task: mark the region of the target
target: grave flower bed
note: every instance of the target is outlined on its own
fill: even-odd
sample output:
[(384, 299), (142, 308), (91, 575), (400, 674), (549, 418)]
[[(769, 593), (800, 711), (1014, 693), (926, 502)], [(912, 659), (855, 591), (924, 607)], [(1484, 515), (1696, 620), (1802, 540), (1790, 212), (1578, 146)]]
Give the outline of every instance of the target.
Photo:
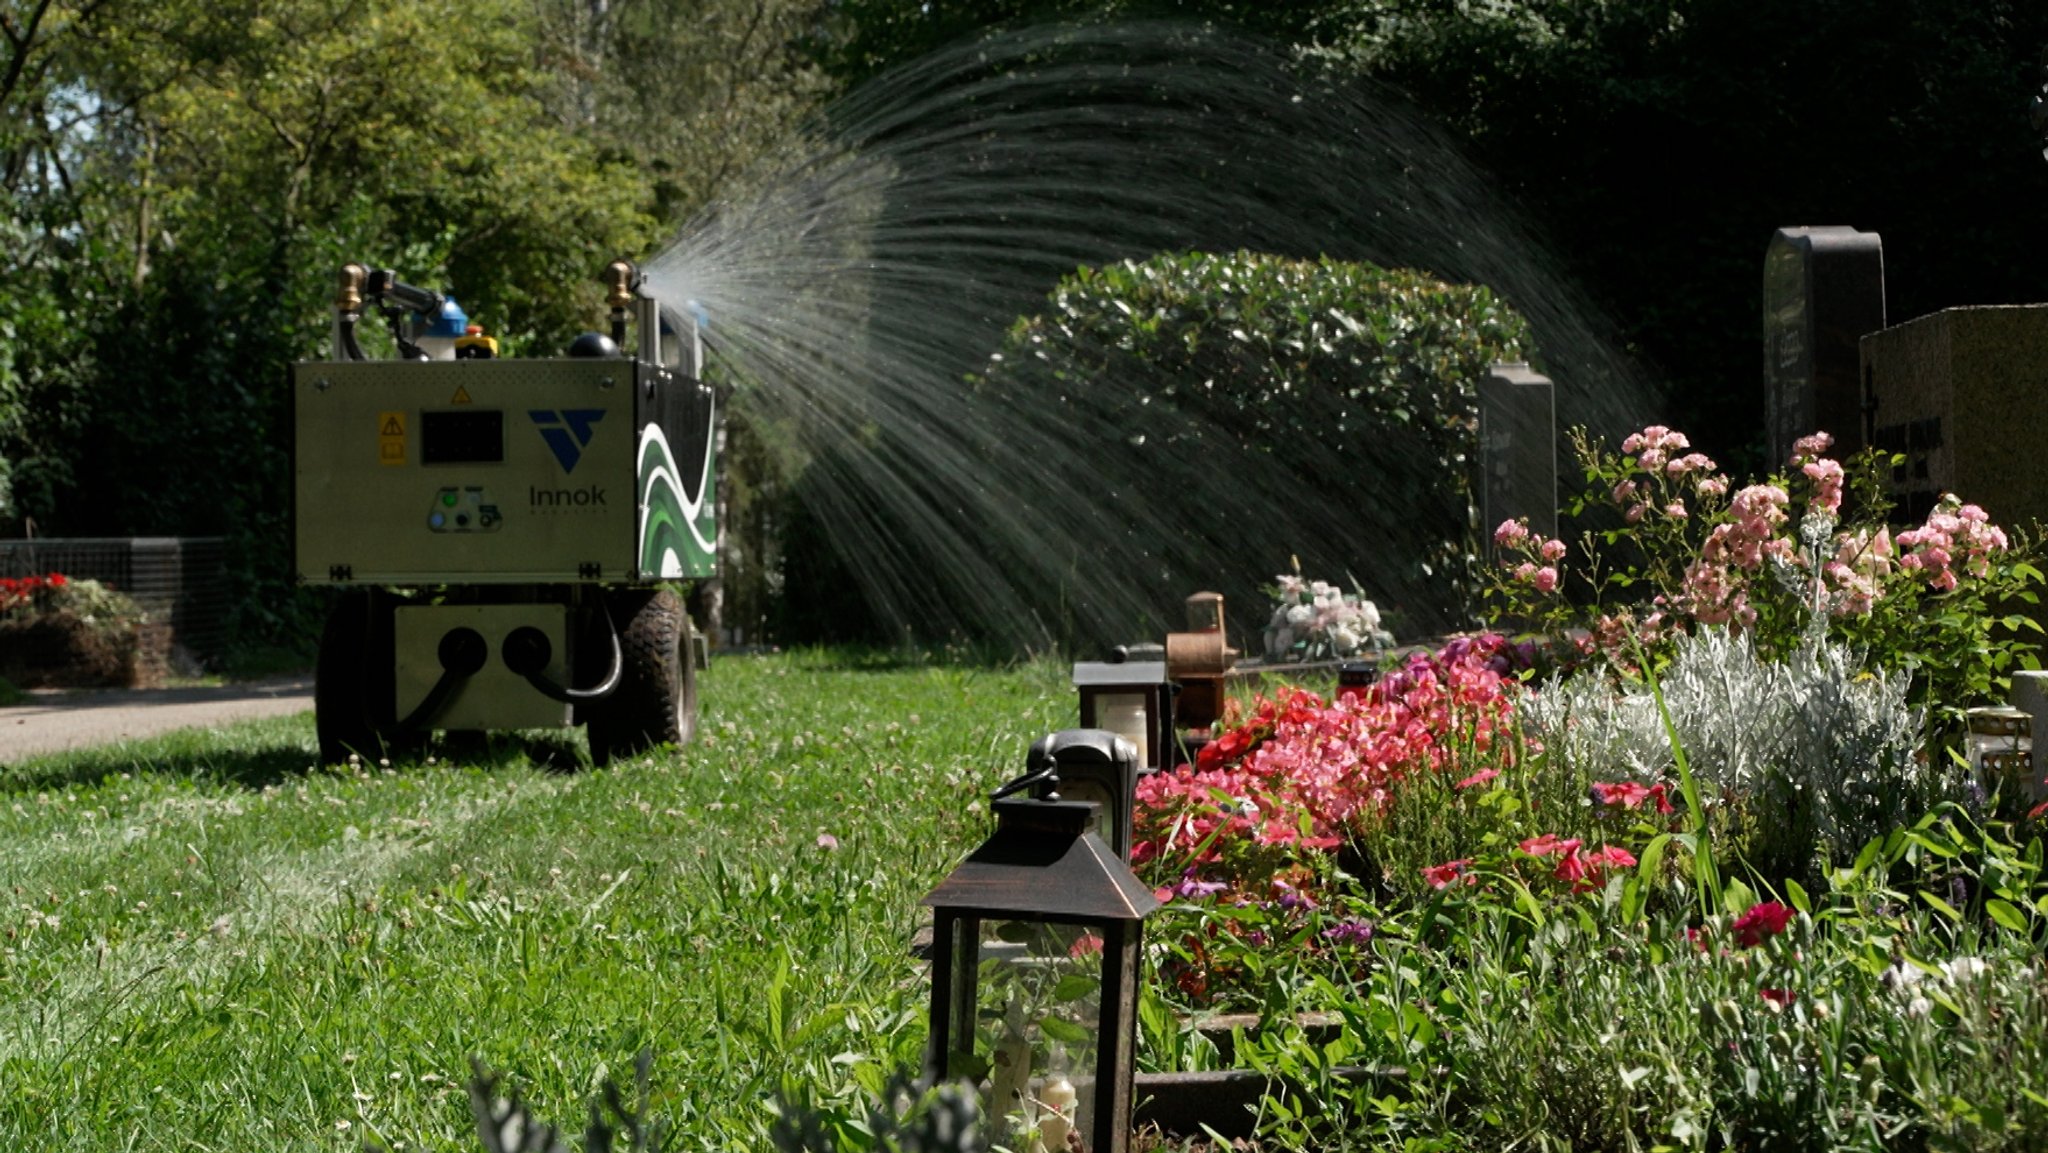
[(53, 574), (0, 579), (0, 678), (22, 687), (87, 687), (144, 685), (160, 680), (164, 673), (168, 633), (159, 625), (153, 625), (131, 599), (99, 582)]
[[(1545, 626), (1538, 641), (1482, 633), (1407, 656), (1366, 692), (1338, 701), (1289, 687), (1238, 704), (1196, 760), (1142, 785), (1133, 858), (1169, 906), (1157, 922), (1141, 1059), (1156, 1069), (1198, 1069), (1230, 1062), (1274, 1079), (1256, 1121), (1261, 1147), (1464, 1148), (1651, 1149), (2032, 1148), (2048, 1130), (2048, 919), (2040, 826), (1990, 795), (1947, 750), (1948, 718), (1991, 697), (2024, 652), (1992, 605), (2025, 601), (2039, 580), (2032, 547), (1953, 498), (1918, 526), (1888, 531), (1874, 490), (1809, 438), (1792, 464), (1798, 479), (1737, 486), (1669, 429), (1646, 429), (1613, 453), (1582, 439), (1597, 501), (1615, 520), (1573, 545), (1502, 525), (1500, 594), (1512, 617)], [(1262, 1024), (1219, 1046), (1200, 1024), (1215, 1013), (1249, 1013)]]

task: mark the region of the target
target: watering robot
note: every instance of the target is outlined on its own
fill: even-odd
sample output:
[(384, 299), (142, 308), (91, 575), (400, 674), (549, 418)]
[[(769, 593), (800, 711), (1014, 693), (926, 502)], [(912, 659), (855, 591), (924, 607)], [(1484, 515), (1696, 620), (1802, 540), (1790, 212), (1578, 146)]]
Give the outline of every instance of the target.
[[(335, 302), (331, 359), (296, 364), (292, 375), (294, 570), (299, 582), (341, 589), (321, 638), (315, 696), (321, 759), (334, 764), (354, 754), (370, 762), (419, 744), (430, 731), (584, 726), (597, 764), (689, 740), (696, 718), (696, 677), (704, 652), (681, 593), (717, 573), (714, 479), (721, 404), (702, 376), (702, 314), (663, 306), (631, 265), (619, 260), (604, 270), (611, 332), (585, 332), (561, 358), (511, 359), (445, 295), (403, 283), (391, 271), (346, 265)], [(382, 314), (398, 353), (392, 360), (367, 357), (357, 337), (367, 309)]]

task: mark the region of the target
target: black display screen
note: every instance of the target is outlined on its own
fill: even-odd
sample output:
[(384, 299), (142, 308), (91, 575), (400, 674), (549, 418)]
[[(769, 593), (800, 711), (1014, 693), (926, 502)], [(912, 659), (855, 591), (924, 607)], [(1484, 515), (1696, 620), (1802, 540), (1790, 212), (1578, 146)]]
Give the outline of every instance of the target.
[(423, 411), (420, 416), (422, 464), (499, 464), (504, 462), (503, 414), (501, 410), (449, 410), (445, 411)]

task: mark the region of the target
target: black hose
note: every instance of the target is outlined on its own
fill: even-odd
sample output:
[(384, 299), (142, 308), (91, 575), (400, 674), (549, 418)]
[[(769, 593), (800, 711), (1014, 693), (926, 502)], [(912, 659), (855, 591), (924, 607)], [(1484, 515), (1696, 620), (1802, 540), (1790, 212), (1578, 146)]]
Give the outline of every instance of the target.
[(482, 669), (488, 661), (489, 646), (480, 634), (468, 627), (458, 627), (444, 634), (438, 646), (438, 658), (443, 668), (442, 674), (418, 706), (399, 723), (402, 728), (430, 727), (430, 723), (454, 697), (470, 678)]
[(553, 700), (571, 704), (601, 700), (613, 694), (623, 678), (623, 647), (617, 630), (606, 608), (600, 599), (600, 613), (606, 624), (611, 645), (611, 664), (607, 675), (596, 685), (588, 689), (576, 689), (556, 683), (538, 668), (523, 674), (529, 683), (538, 691)]
[(441, 676), (416, 708), (398, 723), (400, 729), (427, 728), (431, 720), (441, 712), (468, 679), (468, 675), (458, 673), (451, 669), (444, 669)]
[(368, 359), (360, 345), (356, 334), (357, 314), (345, 313), (340, 317), (340, 340), (345, 359), (352, 361), (363, 361)]

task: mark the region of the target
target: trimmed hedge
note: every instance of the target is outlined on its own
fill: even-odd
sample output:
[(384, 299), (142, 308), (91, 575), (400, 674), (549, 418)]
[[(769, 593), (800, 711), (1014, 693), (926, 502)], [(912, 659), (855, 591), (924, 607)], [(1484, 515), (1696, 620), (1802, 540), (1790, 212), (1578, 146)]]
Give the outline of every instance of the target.
[(1018, 320), (975, 387), (1061, 405), (1073, 427), (1114, 431), (1123, 468), (1105, 461), (1105, 490), (1140, 499), (1145, 518), (1167, 533), (1187, 533), (1220, 515), (1247, 547), (1208, 558), (1214, 585), (1244, 606), (1262, 604), (1256, 589), (1296, 553), (1309, 573), (1353, 573), (1373, 596), (1392, 601), (1408, 629), (1440, 627), (1462, 619), (1471, 592), (1464, 572), (1474, 543), (1469, 505), (1477, 425), (1476, 383), (1494, 361), (1527, 359), (1530, 334), (1521, 317), (1485, 287), (1447, 284), (1421, 272), (1245, 252), (1226, 254), (1188, 252), (1077, 270), (1049, 294), (1046, 312)]

